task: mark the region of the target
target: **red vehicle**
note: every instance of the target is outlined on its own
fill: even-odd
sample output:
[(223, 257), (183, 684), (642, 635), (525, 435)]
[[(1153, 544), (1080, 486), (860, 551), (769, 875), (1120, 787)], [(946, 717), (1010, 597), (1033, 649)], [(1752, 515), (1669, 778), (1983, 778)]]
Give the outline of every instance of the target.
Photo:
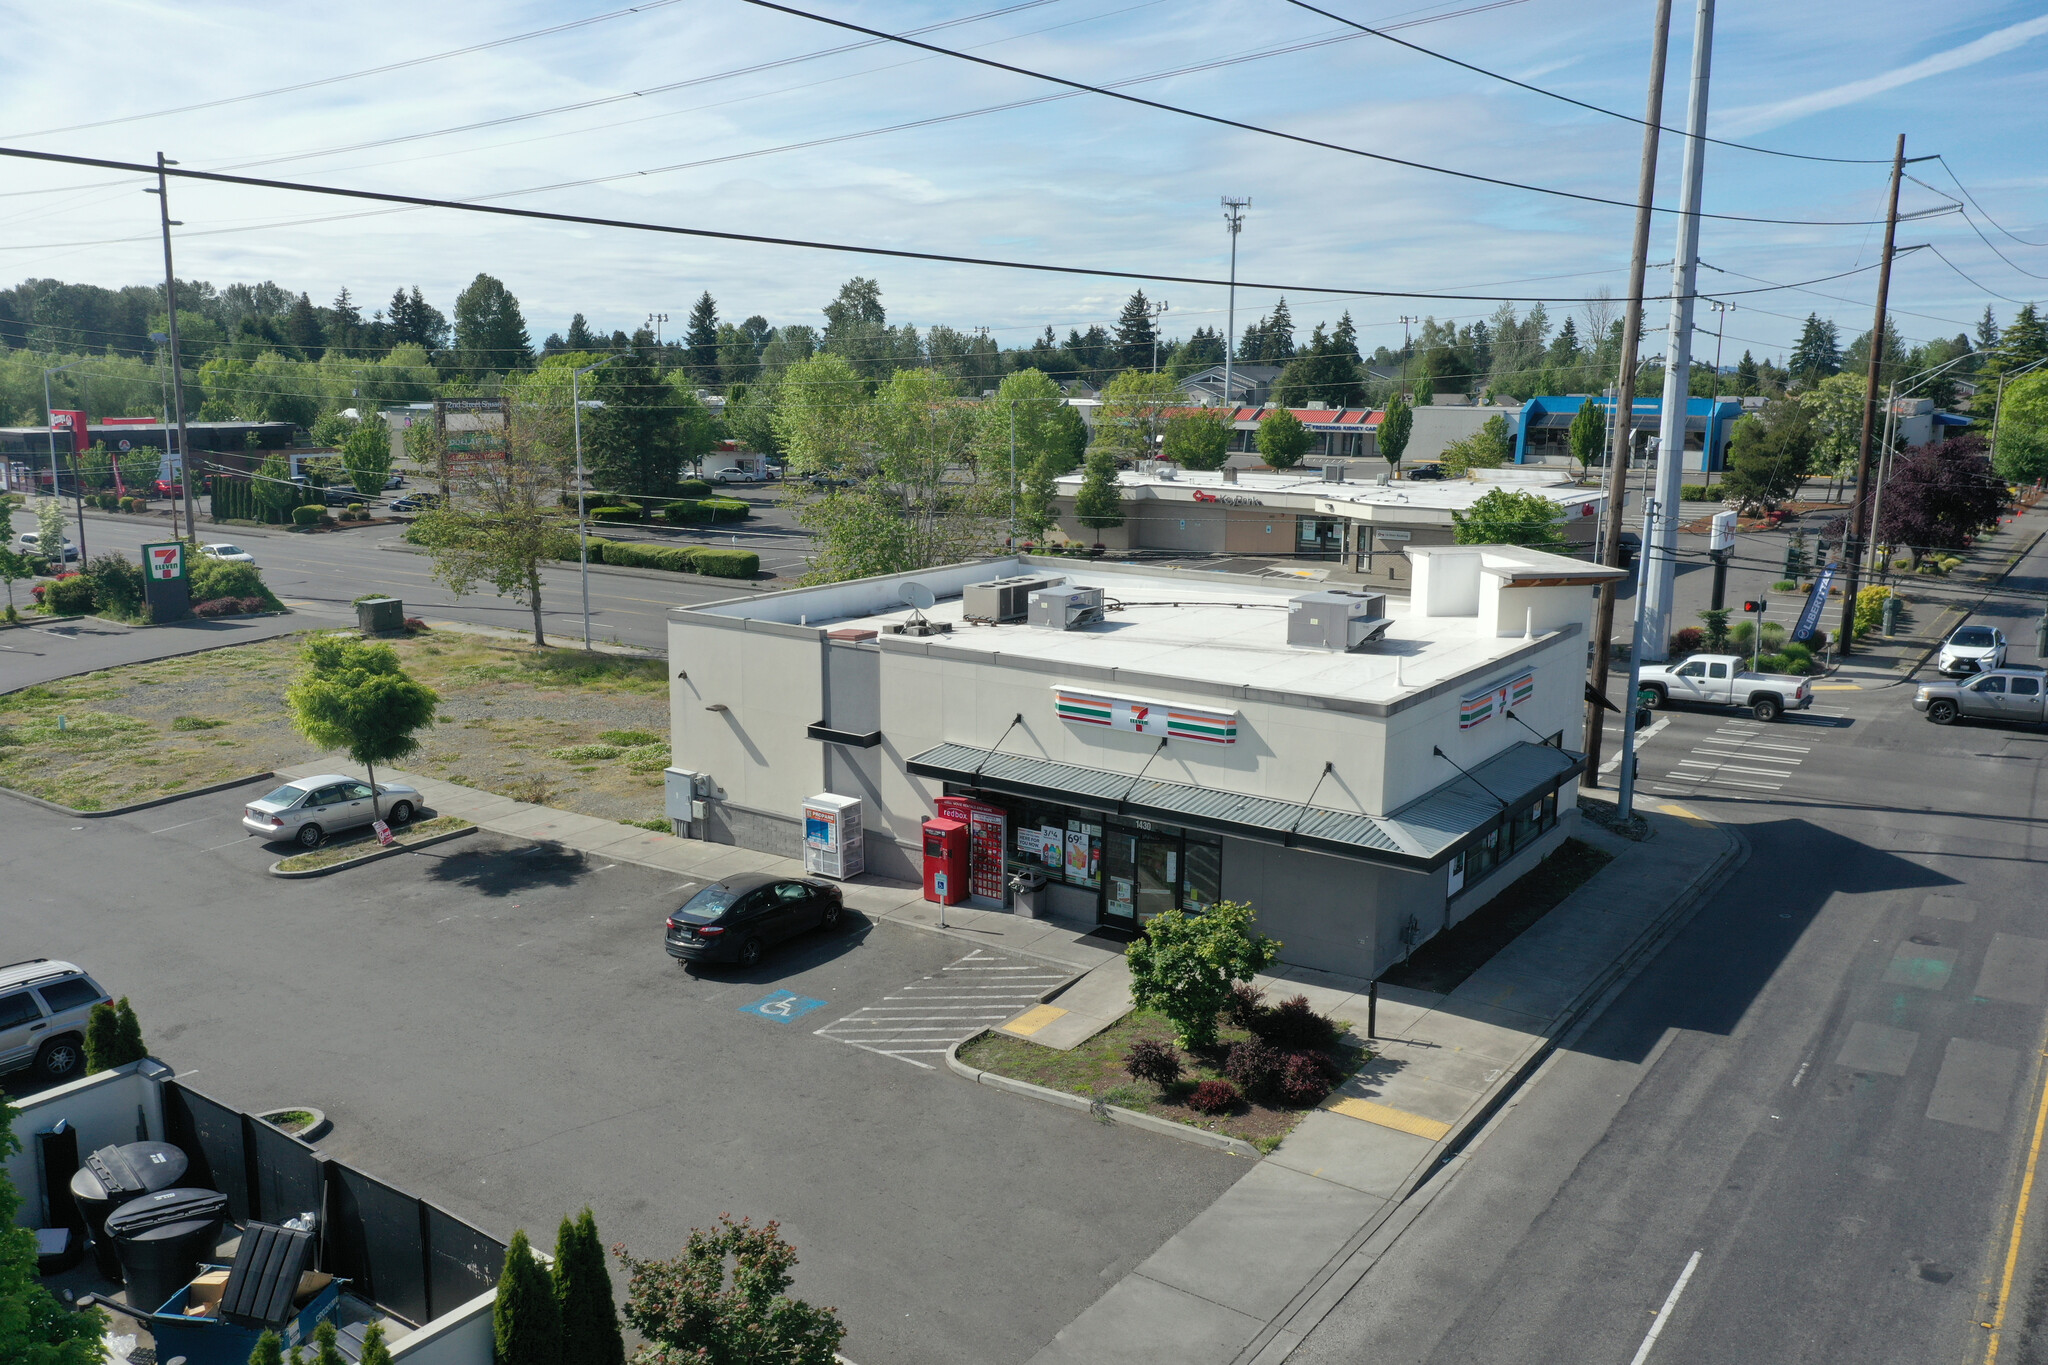
[(183, 483), (160, 479), (153, 482), (153, 496), (163, 498), (184, 497)]

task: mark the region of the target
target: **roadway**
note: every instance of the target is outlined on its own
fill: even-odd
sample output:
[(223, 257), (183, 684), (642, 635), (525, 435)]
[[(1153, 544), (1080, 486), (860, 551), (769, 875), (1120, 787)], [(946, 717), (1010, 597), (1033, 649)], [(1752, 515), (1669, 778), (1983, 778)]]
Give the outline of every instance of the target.
[[(1685, 1363), (1983, 1359), (1998, 1322), (2002, 1360), (2043, 1359), (2048, 1257), (2037, 1233), (2013, 1249), (2019, 1185), (2039, 1142), (2048, 932), (2039, 909), (2042, 733), (1966, 725), (1938, 729), (1910, 710), (1911, 685), (1821, 691), (1818, 711), (1765, 727), (1726, 712), (1668, 711), (1642, 752), (1642, 798), (1735, 825), (1752, 856), (1441, 1178), (1425, 1213), (1291, 1356), (1290, 1361)], [(2036, 550), (1982, 613), (2014, 639), (2014, 662), (2036, 661), (2027, 622), (2048, 582), (2048, 550)]]

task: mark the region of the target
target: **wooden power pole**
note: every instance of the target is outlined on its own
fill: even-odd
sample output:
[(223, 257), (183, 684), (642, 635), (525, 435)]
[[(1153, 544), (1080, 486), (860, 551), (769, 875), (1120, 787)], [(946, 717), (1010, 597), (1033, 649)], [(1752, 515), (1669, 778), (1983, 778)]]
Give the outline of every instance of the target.
[(1856, 607), (1860, 583), (1861, 560), (1871, 528), (1868, 523), (1871, 506), (1869, 482), (1881, 364), (1884, 351), (1889, 282), (1894, 255), (1899, 196), (1904, 158), (1905, 134), (1899, 134), (1896, 142), (1869, 357), (1854, 497), (1849, 533), (1843, 556), (1847, 572), (1839, 637), (1838, 657), (1849, 657), (1854, 649)]

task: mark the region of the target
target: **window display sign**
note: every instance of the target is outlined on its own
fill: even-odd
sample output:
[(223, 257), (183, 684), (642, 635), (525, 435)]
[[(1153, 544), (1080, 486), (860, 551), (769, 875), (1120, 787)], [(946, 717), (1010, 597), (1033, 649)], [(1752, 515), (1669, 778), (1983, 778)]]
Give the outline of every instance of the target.
[(1057, 826), (1047, 825), (1038, 831), (1041, 861), (1048, 867), (1057, 870), (1063, 866), (1064, 831)]
[(1066, 880), (1072, 885), (1093, 888), (1100, 886), (1100, 866), (1102, 846), (1102, 825), (1071, 819), (1067, 825), (1064, 849)]
[(1460, 699), (1459, 729), (1470, 729), (1513, 706), (1526, 702), (1533, 694), (1533, 669), (1495, 683)]
[(1236, 743), (1238, 717), (1236, 712), (1137, 698), (1081, 691), (1065, 687), (1055, 687), (1056, 711), (1060, 718), (1071, 723), (1100, 726), (1142, 734), (1164, 735), (1168, 738), (1228, 745)]

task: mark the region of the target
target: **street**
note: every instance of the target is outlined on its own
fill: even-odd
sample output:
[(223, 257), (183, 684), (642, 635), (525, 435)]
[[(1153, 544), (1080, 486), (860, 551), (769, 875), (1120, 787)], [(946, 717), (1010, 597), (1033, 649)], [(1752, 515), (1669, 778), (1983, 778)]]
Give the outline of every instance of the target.
[[(1548, 1066), (1444, 1180), (1424, 1216), (1290, 1358), (1301, 1363), (1384, 1358), (1428, 1362), (1945, 1360), (1982, 1358), (2012, 1238), (2018, 1177), (2036, 1140), (2048, 957), (2037, 875), (2045, 735), (1976, 725), (1936, 728), (1910, 709), (1908, 685), (1822, 691), (1817, 709), (1765, 727), (1734, 711), (1669, 710), (1641, 753), (1641, 796), (1734, 824), (1750, 843), (1750, 858), (1674, 940)], [(2002, 1360), (2040, 1359), (2048, 1258), (2034, 1222), (2018, 1255)], [(2048, 552), (2035, 550), (1980, 615), (2008, 630), (2015, 662), (2037, 662), (2030, 627), (2048, 583)]]

